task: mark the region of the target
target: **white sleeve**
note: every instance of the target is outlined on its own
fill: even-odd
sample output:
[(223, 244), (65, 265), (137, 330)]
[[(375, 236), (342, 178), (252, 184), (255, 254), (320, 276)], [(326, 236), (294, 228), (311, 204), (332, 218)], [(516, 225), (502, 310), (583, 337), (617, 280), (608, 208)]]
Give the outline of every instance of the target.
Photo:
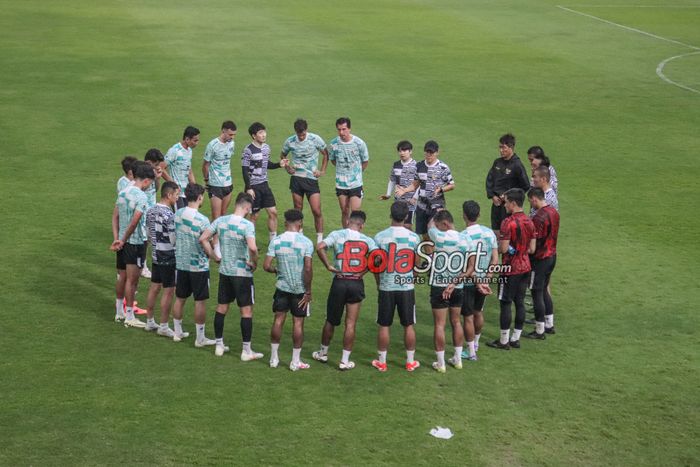
[(394, 181), (390, 179), (388, 183), (386, 195), (388, 197), (392, 196), (394, 194), (395, 186), (396, 186)]

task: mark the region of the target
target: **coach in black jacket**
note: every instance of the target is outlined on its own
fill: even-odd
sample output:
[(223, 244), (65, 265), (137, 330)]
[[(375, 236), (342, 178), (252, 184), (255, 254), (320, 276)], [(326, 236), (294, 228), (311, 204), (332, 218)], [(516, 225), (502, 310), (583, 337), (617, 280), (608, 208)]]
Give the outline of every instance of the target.
[(488, 173), (486, 180), (486, 191), (487, 195), (493, 202), (491, 210), (491, 227), (498, 237), (501, 223), (507, 215), (502, 196), (506, 191), (512, 188), (519, 188), (527, 192), (530, 187), (529, 177), (524, 166), (514, 151), (515, 145), (515, 137), (511, 134), (505, 134), (499, 140), (499, 149), (501, 157), (496, 159)]

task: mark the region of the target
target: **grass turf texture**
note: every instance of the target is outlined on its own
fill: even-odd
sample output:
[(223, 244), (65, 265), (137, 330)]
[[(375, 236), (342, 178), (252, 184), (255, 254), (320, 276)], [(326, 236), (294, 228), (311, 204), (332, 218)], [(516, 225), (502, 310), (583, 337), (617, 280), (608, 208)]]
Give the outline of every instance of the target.
[[(3, 70), (1, 176), (4, 197), (2, 247), (1, 406), (2, 464), (134, 463), (345, 464), (694, 464), (698, 462), (698, 333), (692, 305), (697, 302), (694, 198), (697, 194), (700, 96), (664, 83), (654, 73), (657, 62), (690, 50), (560, 10), (552, 2), (490, 0), (475, 2), (206, 2), (3, 2), (0, 32)], [(553, 283), (558, 335), (507, 353), (485, 348), (485, 341), (497, 336), (497, 301), (489, 297), (479, 362), (440, 376), (432, 371), (432, 320), (425, 286), (418, 291), (418, 358), (424, 366), (412, 375), (405, 372), (400, 327), (394, 325), (386, 375), (368, 366), (375, 353), (375, 289), (369, 279), (353, 357), (359, 367), (348, 374), (336, 370), (342, 342), (337, 332), (328, 367), (310, 360), (320, 338), (329, 279), (315, 259), (313, 315), (307, 322), (303, 356), (313, 367), (301, 374), (267, 367), (273, 276), (256, 272), (257, 303), (253, 347), (266, 353), (265, 361), (242, 364), (237, 357), (240, 340), (236, 308), (229, 314), (225, 336), (233, 354), (220, 359), (188, 342), (180, 344), (112, 323), (114, 264), (109, 223), (123, 154), (143, 155), (150, 146), (167, 150), (188, 123), (202, 129), (202, 144), (195, 150), (194, 167), (198, 181), (204, 146), (226, 118), (238, 122), (237, 156), (248, 140), (245, 129), (254, 119), (265, 122), (274, 155), (300, 115), (328, 141), (334, 134), (333, 120), (342, 115), (352, 116), (355, 133), (366, 140), (372, 156), (365, 183), (368, 234), (386, 226), (389, 204), (379, 202), (398, 139), (412, 139), (419, 160), (423, 141), (436, 138), (458, 184), (447, 204), (456, 213), (464, 199), (478, 199), (489, 221), (483, 182), (502, 132), (514, 131), (522, 159), (528, 145), (541, 144), (553, 160), (561, 180), (562, 225), (558, 264)], [(699, 47), (700, 8), (599, 8), (590, 1), (580, 11)], [(700, 55), (672, 62), (665, 70), (668, 78), (696, 87)], [(331, 167), (321, 184), (327, 233), (339, 225)], [(290, 206), (287, 174), (275, 170), (270, 177), (281, 211)], [(456, 432), (452, 441), (435, 440), (426, 433), (437, 424)], [(213, 265), (212, 298), (208, 305), (208, 334), (212, 334), (217, 279)], [(282, 365), (289, 364), (291, 343), (289, 322), (281, 346)], [(266, 249), (265, 215), (258, 224), (258, 245)], [(186, 311), (186, 328), (193, 332), (191, 301)], [(144, 301), (148, 281), (142, 280), (138, 299)], [(306, 232), (314, 238), (309, 207)], [(235, 182), (240, 187), (239, 163), (234, 163)]]

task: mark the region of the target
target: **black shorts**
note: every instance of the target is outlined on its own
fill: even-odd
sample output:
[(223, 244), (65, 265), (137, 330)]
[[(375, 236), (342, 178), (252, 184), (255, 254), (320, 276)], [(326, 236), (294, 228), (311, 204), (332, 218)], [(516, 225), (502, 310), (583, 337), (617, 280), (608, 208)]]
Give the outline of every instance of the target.
[(188, 298), (191, 294), (195, 301), (201, 301), (209, 298), (209, 271), (194, 272), (190, 271), (176, 270), (176, 297), (183, 299)]
[(326, 319), (331, 325), (336, 326), (340, 325), (344, 310), (346, 304), (352, 304), (361, 302), (365, 298), (364, 283), (362, 279), (343, 279), (334, 277), (327, 301), (327, 315)]
[(120, 271), (122, 271), (126, 269), (126, 264), (124, 260), (124, 255), (123, 248), (117, 251), (116, 252), (116, 269)]
[[(146, 245), (144, 244), (134, 245), (129, 243), (125, 243), (121, 249), (122, 255), (122, 260), (124, 265), (135, 265), (139, 268), (143, 268), (145, 264), (146, 250)], [(119, 258), (118, 263), (119, 265)]]
[(218, 304), (229, 304), (235, 300), (239, 307), (249, 306), (254, 304), (254, 285), (252, 277), (229, 276), (223, 274), (219, 274), (218, 299)]
[(179, 196), (176, 203), (176, 209), (180, 209), (186, 207), (187, 207), (188, 204), (185, 197), (183, 196)]
[(443, 300), (442, 294), (446, 287), (432, 286), (431, 285), (430, 296), (431, 307), (434, 309), (453, 308), (461, 308), (463, 303), (463, 289), (455, 289), (448, 300)]
[(498, 206), (492, 203), (491, 210), (491, 224), (492, 230), (499, 230), (502, 222), (508, 215), (508, 214), (504, 205)]
[(310, 197), (314, 194), (320, 193), (320, 190), (318, 180), (309, 179), (296, 176), (292, 176), (290, 179), (290, 191), (295, 194), (302, 196)]
[(225, 187), (213, 186), (209, 185), (209, 198), (215, 197), (223, 200), (223, 199), (231, 194), (233, 190), (233, 186), (231, 185)]
[(342, 189), (336, 188), (336, 196), (345, 196), (349, 198), (353, 197), (357, 197), (361, 199), (363, 198), (363, 186), (355, 188), (349, 189)]
[(530, 277), (530, 272), (526, 272), (526, 273), (514, 275), (502, 276), (499, 285), (499, 290), (498, 299), (502, 302), (511, 302), (515, 300), (524, 300)]
[(253, 202), (252, 211), (254, 213), (258, 212), (264, 208), (271, 208), (276, 206), (276, 201), (274, 195), (267, 182), (251, 186), (251, 189), (255, 192), (255, 197)]
[(421, 235), (426, 234), (428, 230), (428, 224), (429, 222), (435, 214), (436, 210), (431, 209), (429, 212), (421, 208), (417, 207), (415, 211), (415, 218), (416, 234)]
[(381, 326), (391, 326), (393, 322), (394, 310), (396, 309), (402, 326), (406, 327), (415, 324), (416, 320), (415, 309), (415, 290), (389, 291), (378, 290), (378, 301), (377, 324)]
[(291, 314), (295, 317), (306, 317), (310, 316), (310, 305), (308, 304), (302, 308), (298, 308), (298, 302), (303, 298), (304, 294), (295, 294), (276, 289), (273, 297), (272, 310), (274, 312), (284, 312), (291, 311)]
[(482, 312), (486, 296), (479, 292), (475, 286), (467, 286), (465, 285), (463, 289), (463, 301), (461, 313), (464, 316), (469, 316), (475, 313)]
[(170, 288), (176, 286), (176, 269), (175, 265), (164, 265), (153, 263), (152, 266), (152, 272), (151, 283), (162, 284), (162, 287), (166, 288)]
[(556, 255), (555, 255), (542, 259), (533, 259), (532, 264), (532, 268), (529, 287), (530, 289), (537, 290), (545, 289), (549, 283), (551, 275), (556, 265)]

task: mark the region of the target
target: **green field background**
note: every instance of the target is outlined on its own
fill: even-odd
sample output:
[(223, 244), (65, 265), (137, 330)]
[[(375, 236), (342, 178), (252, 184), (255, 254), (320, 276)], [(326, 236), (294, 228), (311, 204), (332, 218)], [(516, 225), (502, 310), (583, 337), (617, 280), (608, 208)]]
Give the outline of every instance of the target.
[[(0, 2), (0, 129), (0, 185), (2, 192), (0, 366), (0, 464), (200, 464), (697, 465), (699, 461), (698, 269), (697, 218), (700, 95), (662, 82), (654, 72), (659, 61), (694, 50), (559, 9), (554, 1), (208, 1)], [(442, 375), (432, 372), (432, 320), (425, 287), (418, 289), (418, 358), (424, 366), (412, 375), (404, 371), (400, 328), (394, 327), (387, 374), (379, 374), (368, 365), (376, 351), (376, 290), (369, 279), (353, 357), (359, 367), (348, 374), (336, 370), (341, 344), (337, 334), (327, 367), (309, 358), (319, 341), (330, 277), (315, 260), (314, 300), (303, 355), (313, 366), (308, 372), (292, 373), (286, 369), (292, 351), (289, 323), (283, 336), (280, 369), (270, 370), (265, 361), (244, 364), (236, 357), (240, 339), (236, 309), (228, 316), (225, 337), (233, 353), (216, 359), (211, 349), (202, 350), (113, 324), (114, 255), (109, 251), (111, 215), (122, 156), (157, 147), (165, 152), (191, 123), (202, 130), (202, 143), (193, 153), (198, 182), (204, 147), (227, 118), (238, 123), (237, 154), (248, 143), (247, 126), (256, 119), (265, 123), (275, 156), (297, 117), (307, 118), (311, 130), (330, 141), (338, 116), (351, 116), (354, 132), (368, 143), (371, 160), (365, 178), (367, 233), (373, 234), (387, 226), (389, 205), (380, 201), (398, 140), (411, 139), (418, 159), (425, 140), (436, 138), (456, 180), (456, 189), (448, 195), (448, 208), (458, 214), (462, 200), (477, 199), (489, 217), (483, 182), (502, 133), (515, 132), (522, 159), (529, 145), (543, 145), (558, 171), (562, 222), (557, 268), (553, 280), (557, 334), (542, 342), (524, 342), (520, 351), (498, 352), (483, 346), (478, 362)], [(700, 4), (688, 0), (660, 9), (661, 1), (585, 1), (587, 6), (565, 5), (585, 13), (700, 48)], [(253, 345), (267, 357), (274, 277), (259, 270), (255, 277), (257, 291)], [(670, 62), (664, 73), (673, 80), (700, 89), (700, 54)], [(339, 226), (332, 168), (321, 183), (326, 233)], [(269, 173), (281, 212), (291, 206), (286, 173)], [(483, 342), (498, 335), (497, 300), (488, 298)], [(436, 425), (450, 427), (456, 435), (447, 442), (427, 434)], [(268, 238), (264, 222), (258, 222), (258, 246), (265, 250)], [(214, 292), (208, 306), (208, 334), (213, 335)], [(187, 304), (185, 328), (193, 332), (192, 303)], [(234, 160), (234, 183), (240, 188), (239, 164)], [(142, 280), (138, 299), (144, 300), (148, 281)], [(314, 235), (307, 206), (307, 235)]]

